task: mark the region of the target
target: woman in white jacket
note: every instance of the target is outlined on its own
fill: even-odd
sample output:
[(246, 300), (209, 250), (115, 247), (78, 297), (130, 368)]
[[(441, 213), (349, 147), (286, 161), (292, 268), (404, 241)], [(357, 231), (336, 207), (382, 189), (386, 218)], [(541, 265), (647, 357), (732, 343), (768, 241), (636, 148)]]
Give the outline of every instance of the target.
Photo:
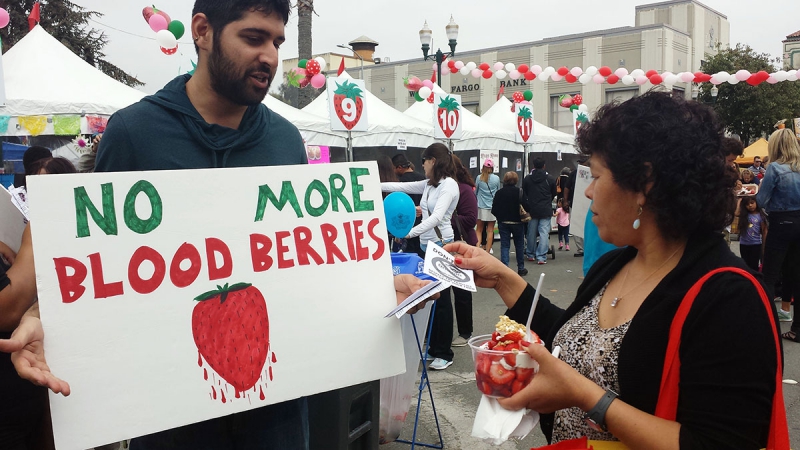
[[(382, 183), (382, 191), (387, 192), (403, 192), (409, 194), (422, 194), (420, 205), (422, 222), (411, 230), (406, 238), (419, 236), (422, 250), (420, 255), (423, 259), (428, 245), (443, 245), (453, 241), (454, 235), (451, 223), (451, 218), (459, 200), (459, 187), (454, 177), (455, 171), (450, 151), (444, 144), (434, 143), (422, 152), (423, 167), (427, 180), (412, 182)], [(453, 317), (450, 289), (441, 292), (440, 298), (436, 302), (436, 308), (433, 320), (433, 327), (429, 341), (429, 356), (433, 358), (430, 367), (439, 371), (452, 365), (453, 353), (450, 347), (452, 341)]]

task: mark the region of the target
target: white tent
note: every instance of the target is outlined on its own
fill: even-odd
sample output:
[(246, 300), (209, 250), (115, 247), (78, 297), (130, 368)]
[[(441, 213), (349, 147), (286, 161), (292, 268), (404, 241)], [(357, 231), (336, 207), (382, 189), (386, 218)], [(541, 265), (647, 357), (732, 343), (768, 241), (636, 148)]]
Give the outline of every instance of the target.
[[(534, 120), (532, 144), (529, 152), (551, 152), (555, 153), (559, 151), (564, 154), (577, 154), (574, 144), (574, 138), (572, 135), (555, 130), (544, 125)], [(502, 97), (480, 117), (497, 126), (509, 131), (513, 134), (516, 128), (516, 114), (511, 111), (512, 102), (507, 97)]]
[[(481, 118), (462, 106), (461, 115), (463, 134), (461, 139), (453, 140), (455, 151), (470, 150), (506, 150), (523, 152), (523, 145), (515, 143), (515, 136), (513, 130), (509, 131)], [(411, 106), (403, 113), (433, 126), (433, 122), (437, 106), (426, 101), (420, 101)], [(435, 92), (443, 95), (447, 95), (439, 86), (434, 85)]]
[[(433, 127), (432, 123), (423, 122), (406, 115), (383, 102), (370, 92), (365, 90), (365, 102), (369, 127), (367, 132), (352, 132), (353, 147), (397, 147), (399, 139), (404, 139), (408, 147), (415, 147), (424, 148), (435, 142), (433, 135)], [(330, 120), (327, 90), (301, 110), (322, 117), (326, 120)], [(347, 73), (343, 72), (342, 76), (351, 78)]]
[(315, 115), (293, 107), (284, 103), (268, 94), (263, 102), (268, 108), (285, 118), (297, 127), (307, 144), (314, 145), (346, 147), (346, 133), (338, 131), (332, 131), (330, 128), (330, 123), (326, 118)]
[(79, 57), (45, 31), (42, 27), (38, 25), (2, 56), (5, 76), (6, 105), (0, 107), (0, 114), (12, 116), (31, 115), (84, 114), (111, 115), (116, 111), (140, 100), (146, 94), (111, 78)]

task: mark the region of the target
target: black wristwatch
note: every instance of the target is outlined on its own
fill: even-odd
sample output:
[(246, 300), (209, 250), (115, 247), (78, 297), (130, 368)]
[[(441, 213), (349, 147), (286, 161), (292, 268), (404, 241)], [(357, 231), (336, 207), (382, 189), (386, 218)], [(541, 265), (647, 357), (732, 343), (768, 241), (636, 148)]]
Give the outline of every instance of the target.
[(602, 398), (597, 403), (595, 406), (585, 413), (583, 419), (591, 428), (597, 431), (604, 432), (608, 431), (605, 422), (605, 416), (607, 411), (613, 400), (617, 398), (618, 394), (609, 388)]

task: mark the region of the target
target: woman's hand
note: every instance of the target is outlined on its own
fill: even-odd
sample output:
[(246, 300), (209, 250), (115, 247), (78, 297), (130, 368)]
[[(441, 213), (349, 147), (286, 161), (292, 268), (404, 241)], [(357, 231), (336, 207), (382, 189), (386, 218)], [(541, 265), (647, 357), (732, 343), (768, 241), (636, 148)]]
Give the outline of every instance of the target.
[(585, 411), (591, 409), (604, 394), (604, 389), (582, 375), (566, 363), (555, 357), (542, 345), (528, 343), (523, 341), (523, 346), (531, 357), (539, 363), (539, 370), (529, 385), (512, 397), (505, 399), (498, 399), (499, 404), (504, 408), (510, 410), (518, 410), (524, 408), (528, 408), (541, 413), (547, 413), (572, 407), (577, 407)]
[(472, 246), (462, 242), (454, 242), (444, 246), (445, 251), (455, 254), (455, 264), (460, 268), (473, 270), (476, 286), (484, 288), (492, 288), (499, 294), (508, 308), (513, 307), (527, 286), (527, 282), (515, 272), (489, 253), (478, 247)]
[[(415, 292), (431, 282), (430, 280), (422, 280), (410, 274), (402, 274), (394, 276), (394, 283), (396, 294), (397, 304), (399, 305)], [(436, 293), (412, 308), (406, 313), (413, 314), (424, 308), (428, 301), (439, 298), (439, 293)]]
[(16, 255), (16, 253), (7, 245), (0, 240), (0, 255), (7, 261), (9, 265), (13, 265)]

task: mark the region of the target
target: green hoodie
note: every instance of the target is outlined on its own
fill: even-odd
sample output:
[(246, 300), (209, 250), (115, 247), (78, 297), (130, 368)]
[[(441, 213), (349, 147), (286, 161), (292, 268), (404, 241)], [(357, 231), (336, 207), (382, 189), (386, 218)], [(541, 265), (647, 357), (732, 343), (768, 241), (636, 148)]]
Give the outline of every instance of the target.
[(99, 148), (95, 170), (99, 172), (264, 166), (306, 164), (307, 160), (302, 138), (294, 125), (262, 104), (248, 107), (237, 130), (207, 123), (193, 106), (186, 93), (185, 85), (191, 76), (183, 75), (175, 78), (155, 94), (117, 112), (110, 118)]

